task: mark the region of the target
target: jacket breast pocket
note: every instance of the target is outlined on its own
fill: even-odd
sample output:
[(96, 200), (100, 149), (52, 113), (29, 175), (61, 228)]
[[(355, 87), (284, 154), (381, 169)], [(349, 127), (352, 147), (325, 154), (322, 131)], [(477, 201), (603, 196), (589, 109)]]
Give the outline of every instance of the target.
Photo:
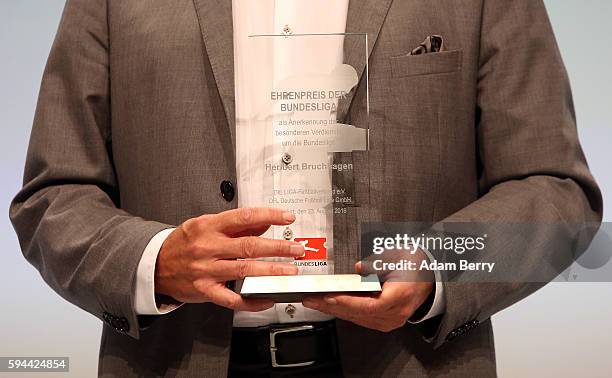
[(425, 75), (429, 75), (458, 72), (462, 67), (462, 49), (442, 52), (417, 55), (405, 55), (391, 58), (391, 64), (392, 76), (396, 78), (405, 77)]

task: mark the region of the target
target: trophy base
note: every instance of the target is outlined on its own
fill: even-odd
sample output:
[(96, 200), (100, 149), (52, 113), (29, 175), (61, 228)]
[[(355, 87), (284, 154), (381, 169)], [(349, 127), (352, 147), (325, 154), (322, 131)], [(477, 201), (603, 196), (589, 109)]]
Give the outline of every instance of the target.
[(375, 294), (381, 292), (381, 286), (377, 275), (363, 276), (355, 274), (345, 274), (343, 275), (312, 275), (278, 276), (248, 277), (243, 280), (237, 291), (245, 298), (264, 298), (273, 300), (278, 303), (301, 302), (305, 296), (312, 295), (334, 293), (361, 294)]

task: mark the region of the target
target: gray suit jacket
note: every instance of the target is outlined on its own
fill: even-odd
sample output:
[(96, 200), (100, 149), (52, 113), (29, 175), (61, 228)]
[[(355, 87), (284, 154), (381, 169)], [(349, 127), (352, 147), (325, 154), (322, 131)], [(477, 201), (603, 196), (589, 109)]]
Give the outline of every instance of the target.
[[(106, 322), (101, 343), (99, 373), (104, 376), (222, 376), (226, 375), (233, 312), (211, 304), (187, 305), (151, 323), (135, 314), (133, 305), (135, 272), (145, 245), (156, 232), (195, 216), (235, 208), (236, 200), (227, 203), (218, 192), (221, 180), (235, 180), (235, 131), (231, 0), (68, 0), (44, 76), (28, 154), (23, 188), (15, 197), (10, 214), (26, 258), (38, 269), (47, 283), (64, 298)], [(388, 221), (493, 220), (572, 222), (600, 221), (602, 200), (579, 145), (569, 84), (543, 3), (539, 0), (394, 0), (350, 0), (347, 31), (370, 34), (371, 137), (370, 168), (372, 206), (371, 219)], [(446, 312), (419, 329), (410, 325), (385, 335), (338, 320), (338, 334), (346, 376), (494, 376), (495, 362), (490, 316), (533, 292), (540, 284), (482, 284), (449, 282), (445, 284)], [(350, 271), (358, 256), (356, 230), (349, 230), (345, 240), (336, 240), (337, 271)], [(443, 35), (447, 52), (416, 56), (405, 55), (430, 34)], [(345, 46), (345, 56), (361, 73), (363, 45)], [(350, 106), (339, 110), (343, 116), (358, 117), (365, 97), (359, 89)], [(551, 253), (542, 239), (522, 254), (538, 259)], [(517, 251), (499, 249), (490, 258), (494, 261)]]

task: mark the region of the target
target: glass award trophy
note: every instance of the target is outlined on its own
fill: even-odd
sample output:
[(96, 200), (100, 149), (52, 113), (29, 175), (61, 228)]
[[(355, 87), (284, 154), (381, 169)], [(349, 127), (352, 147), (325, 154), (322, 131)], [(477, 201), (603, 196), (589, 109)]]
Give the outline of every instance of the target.
[[(290, 240), (303, 244), (306, 253), (296, 260), (279, 258), (275, 261), (292, 261), (298, 268), (298, 275), (282, 277), (247, 277), (237, 288), (244, 297), (266, 297), (281, 302), (299, 301), (306, 294), (333, 292), (380, 292), (380, 284), (376, 277), (362, 277), (356, 274), (334, 274), (335, 244), (347, 239), (342, 233), (349, 229), (358, 229), (359, 218), (357, 208), (367, 208), (369, 203), (368, 142), (369, 91), (368, 87), (367, 34), (351, 33), (347, 34), (289, 34), (248, 36), (247, 50), (253, 58), (249, 72), (242, 72), (247, 96), (236, 104), (237, 169), (240, 207), (273, 207), (287, 210), (296, 214), (296, 221), (288, 227), (272, 227), (262, 237)], [(365, 48), (355, 64), (346, 63), (343, 47), (356, 43)]]

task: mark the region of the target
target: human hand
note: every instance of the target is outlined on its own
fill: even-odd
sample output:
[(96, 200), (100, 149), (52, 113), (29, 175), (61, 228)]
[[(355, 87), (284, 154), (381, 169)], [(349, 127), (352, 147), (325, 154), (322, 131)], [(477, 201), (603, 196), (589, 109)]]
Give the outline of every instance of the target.
[[(351, 295), (338, 293), (321, 296), (310, 296), (305, 298), (303, 302), (304, 306), (323, 312), (354, 323), (364, 327), (384, 332), (389, 332), (404, 326), (406, 322), (427, 299), (433, 290), (435, 280), (432, 271), (414, 273), (409, 280), (407, 275), (402, 277), (396, 276), (393, 280), (392, 274), (387, 275), (388, 280), (383, 284), (381, 293), (376, 295)], [(413, 257), (418, 260), (427, 258), (421, 250)], [(358, 262), (355, 267), (357, 272), (362, 274), (364, 270), (362, 263)]]
[(303, 255), (304, 249), (301, 244), (289, 241), (268, 239), (259, 237), (272, 225), (287, 226), (295, 221), (295, 214), (278, 209), (264, 208), (243, 208), (212, 215), (205, 215), (187, 220), (169, 235), (162, 247), (158, 256), (155, 272), (155, 293), (169, 296), (180, 302), (194, 303), (211, 302), (231, 309), (245, 311), (261, 311), (273, 306), (275, 302), (265, 299), (246, 299), (226, 288), (225, 282), (252, 276), (276, 276), (297, 274), (297, 268), (291, 263), (268, 262), (236, 259), (251, 259), (263, 257), (298, 257)]

